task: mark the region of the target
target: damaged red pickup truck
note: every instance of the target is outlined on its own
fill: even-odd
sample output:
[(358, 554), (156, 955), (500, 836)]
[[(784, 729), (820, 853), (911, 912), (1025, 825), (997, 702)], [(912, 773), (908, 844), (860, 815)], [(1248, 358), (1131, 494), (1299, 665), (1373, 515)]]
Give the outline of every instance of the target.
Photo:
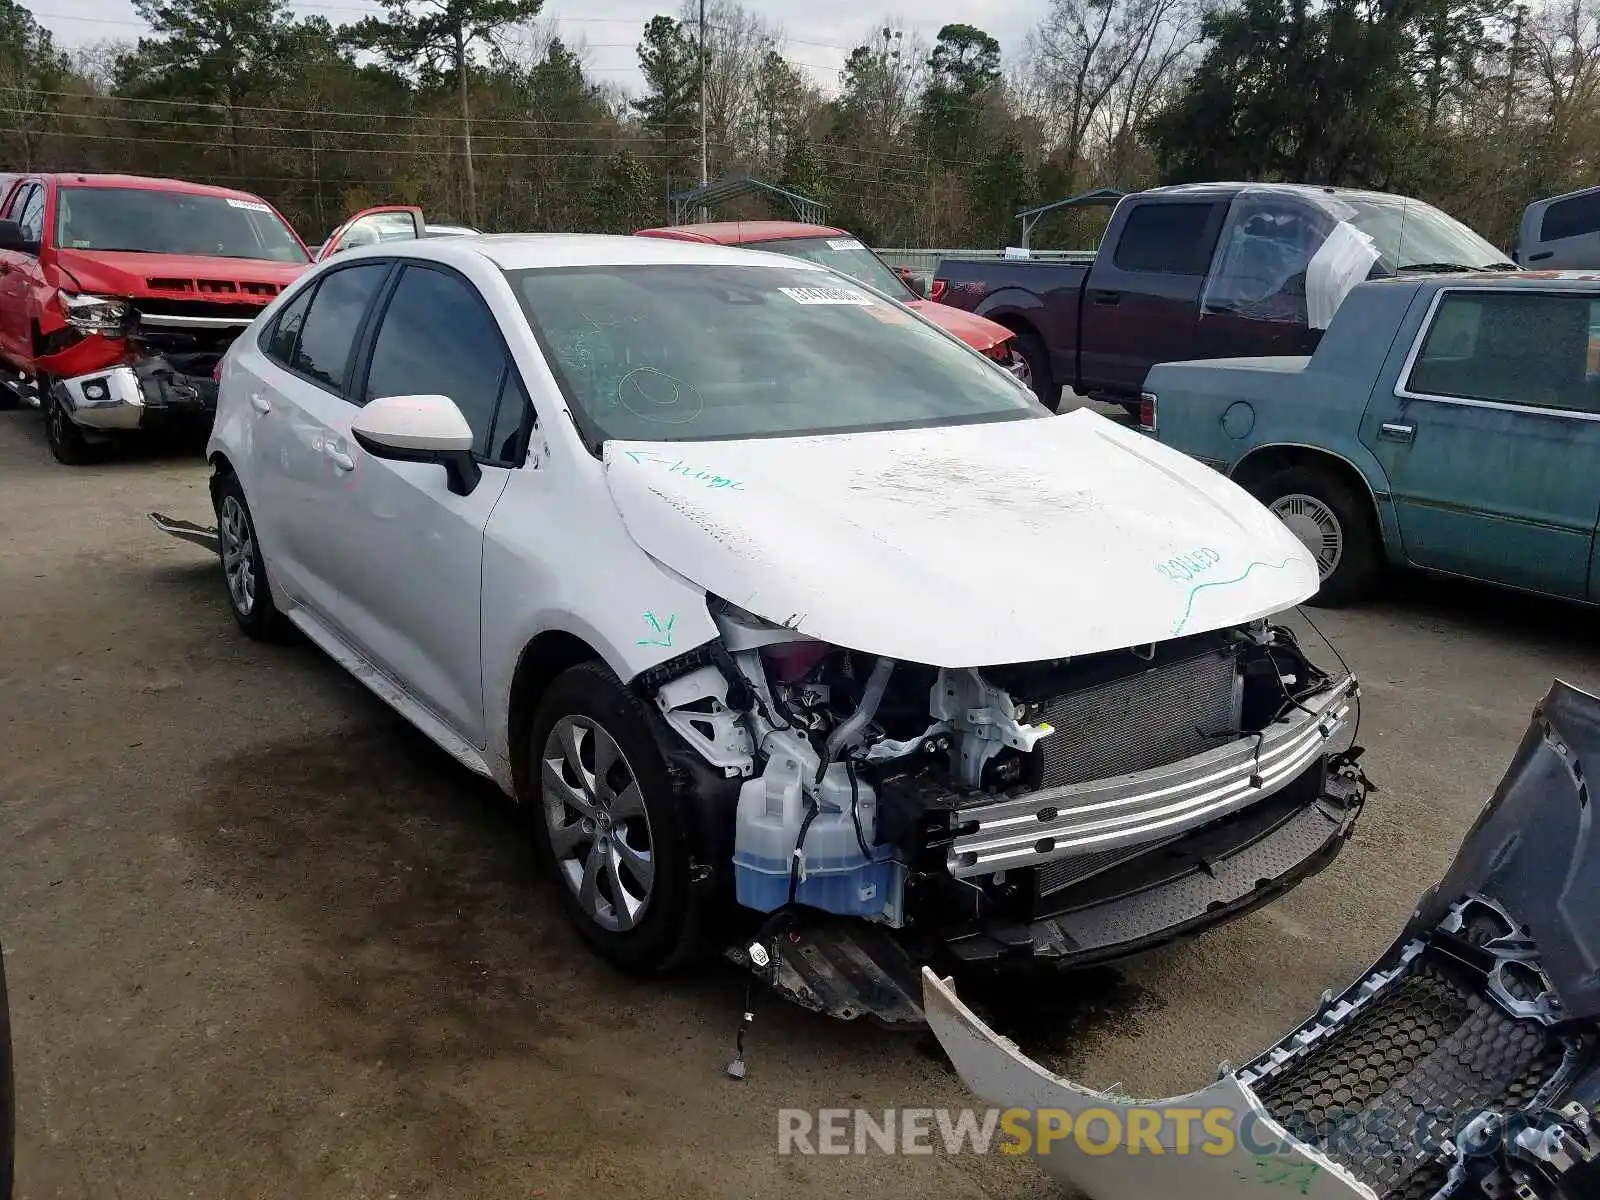
[(112, 175), (55, 174), (18, 176), (8, 185), (0, 214), (0, 408), (25, 404), (44, 409), (49, 444), (57, 460), (71, 465), (87, 460), (94, 444), (133, 431), (181, 422), (209, 423), (216, 404), (215, 366), (236, 335), (311, 262), (300, 238), (270, 204), (246, 192), (172, 180)]

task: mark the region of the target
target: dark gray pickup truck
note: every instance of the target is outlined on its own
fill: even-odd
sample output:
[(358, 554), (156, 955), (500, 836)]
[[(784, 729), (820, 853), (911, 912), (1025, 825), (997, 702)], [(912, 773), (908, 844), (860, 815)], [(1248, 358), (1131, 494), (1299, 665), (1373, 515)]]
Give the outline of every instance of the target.
[(1097, 254), (1087, 263), (1018, 259), (943, 259), (935, 273), (934, 298), (1013, 328), (1041, 399), (1056, 408), (1062, 386), (1094, 399), (1122, 403), (1137, 417), (1145, 375), (1155, 362), (1311, 353), (1349, 288), (1362, 280), (1396, 274), (1515, 269), (1504, 253), (1430, 204), (1384, 193), (1288, 184), (1211, 183), (1154, 189), (1127, 195), (1116, 205)]

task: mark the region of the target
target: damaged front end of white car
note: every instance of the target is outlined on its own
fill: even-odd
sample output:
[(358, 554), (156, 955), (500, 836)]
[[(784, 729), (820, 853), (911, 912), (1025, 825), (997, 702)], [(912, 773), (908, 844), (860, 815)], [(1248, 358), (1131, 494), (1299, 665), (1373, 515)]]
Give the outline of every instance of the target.
[(1425, 895), (1404, 932), (1370, 970), (1273, 1047), (1197, 1092), (1165, 1100), (1136, 1100), (1079, 1086), (1029, 1059), (958, 999), (951, 981), (923, 969), (927, 1020), (965, 1083), (989, 1104), (1050, 1115), (1040, 1124), (1061, 1135), (1030, 1146), (1044, 1170), (1076, 1194), (1149, 1200), (1245, 1200), (1293, 1193), (1325, 1200), (1576, 1200), (1600, 1195), (1600, 837), (1586, 775), (1600, 756), (1600, 700), (1558, 682), (1538, 708), (1510, 768), (1441, 882)]
[(757, 962), (792, 999), (837, 1016), (919, 1021), (915, 964), (932, 960), (966, 967), (1077, 966), (1113, 959), (1212, 926), (1277, 896), (1332, 861), (1351, 831), (1367, 790), (1353, 757), (1331, 752), (1347, 740), (1357, 698), (1354, 680), (1318, 669), (1286, 628), (1263, 621), (1070, 660), (973, 669), (938, 668), (839, 649), (717, 603), (721, 640), (705, 650), (706, 666), (661, 685), (656, 698), (670, 726), (739, 780), (732, 859), (737, 902), (771, 917), (753, 941)]
[(1317, 588), (1311, 557), (1270, 513), (1213, 472), (1087, 413), (1052, 420), (702, 445), (691, 459), (667, 443), (607, 446), (607, 482), (630, 535), (653, 558), (705, 590), (715, 637), (633, 681), (711, 778), (700, 787), (701, 825), (732, 831), (707, 859), (714, 872), (730, 868), (737, 905), (766, 917), (732, 939), (732, 954), (802, 1005), (841, 1017), (920, 1022), (920, 963), (979, 969), (1076, 967), (1121, 957), (1202, 930), (1269, 901), (1329, 864), (1350, 834), (1368, 790), (1351, 748), (1359, 692), (1347, 670), (1314, 662), (1281, 616)]

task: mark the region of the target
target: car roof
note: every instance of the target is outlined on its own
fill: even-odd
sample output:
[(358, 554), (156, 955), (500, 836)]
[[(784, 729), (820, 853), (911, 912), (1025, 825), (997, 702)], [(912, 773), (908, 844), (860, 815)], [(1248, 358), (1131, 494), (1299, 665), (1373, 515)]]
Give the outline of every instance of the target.
[(1509, 269), (1468, 274), (1452, 272), (1435, 274), (1410, 274), (1367, 281), (1362, 286), (1395, 284), (1401, 286), (1423, 286), (1434, 290), (1474, 288), (1533, 290), (1576, 290), (1593, 291), (1600, 282), (1600, 271), (1590, 270), (1521, 270)]
[(45, 173), (42, 177), (66, 186), (97, 188), (116, 188), (168, 192), (248, 200), (263, 204), (262, 197), (240, 190), (177, 179), (116, 174), (71, 173)]
[(1313, 198), (1330, 197), (1359, 198), (1382, 203), (1427, 203), (1399, 194), (1367, 189), (1298, 183), (1227, 181), (1204, 182), (1161, 186), (1128, 194), (1140, 196), (1191, 196), (1211, 198), (1227, 198), (1246, 192), (1257, 195), (1294, 195)]
[[(760, 251), (700, 242), (621, 235), (569, 234), (487, 234), (468, 239), (425, 239), (384, 244), (380, 249), (423, 256), (468, 251), (480, 255), (506, 270), (566, 266), (671, 264), (744, 265), (771, 264), (776, 256)], [(783, 265), (796, 269), (826, 271), (825, 266), (786, 257)]]
[(831, 237), (848, 236), (847, 231), (833, 227), (797, 222), (770, 220), (698, 223), (638, 230), (638, 236), (703, 242), (730, 246), (757, 242), (814, 237)]

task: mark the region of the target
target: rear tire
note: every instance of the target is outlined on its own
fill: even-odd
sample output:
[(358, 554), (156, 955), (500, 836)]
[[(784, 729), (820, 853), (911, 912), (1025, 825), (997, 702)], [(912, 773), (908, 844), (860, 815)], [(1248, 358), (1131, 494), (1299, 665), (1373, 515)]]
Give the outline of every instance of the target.
[(214, 500), (218, 524), (218, 545), (225, 589), (230, 609), (241, 631), (254, 640), (278, 641), (287, 630), (287, 620), (276, 607), (252, 517), (237, 477), (230, 474), (222, 477), (216, 486)]
[(39, 383), (48, 444), (56, 460), (65, 465), (83, 465), (93, 459), (93, 449), (69, 414), (65, 401), (56, 388), (42, 378)]
[(529, 728), (529, 794), (525, 799), (533, 805), (539, 855), (577, 932), (592, 949), (622, 969), (643, 975), (663, 971), (689, 959), (698, 948), (699, 919), (691, 878), (691, 856), (677, 808), (674, 786), (643, 707), (604, 664), (592, 661), (569, 668), (554, 680), (539, 704)]
[(1061, 387), (1055, 380), (1051, 368), (1049, 354), (1040, 338), (1029, 330), (1016, 333), (1014, 345), (1016, 352), (1026, 364), (1030, 377), (1030, 386), (1036, 396), (1045, 407), (1054, 413), (1059, 411), (1061, 399)]
[(1272, 511), (1304, 543), (1318, 561), (1320, 588), (1308, 603), (1318, 607), (1340, 607), (1364, 600), (1374, 593), (1383, 574), (1384, 558), (1376, 517), (1367, 498), (1336, 473), (1313, 463), (1280, 469), (1251, 484), (1247, 489)]

